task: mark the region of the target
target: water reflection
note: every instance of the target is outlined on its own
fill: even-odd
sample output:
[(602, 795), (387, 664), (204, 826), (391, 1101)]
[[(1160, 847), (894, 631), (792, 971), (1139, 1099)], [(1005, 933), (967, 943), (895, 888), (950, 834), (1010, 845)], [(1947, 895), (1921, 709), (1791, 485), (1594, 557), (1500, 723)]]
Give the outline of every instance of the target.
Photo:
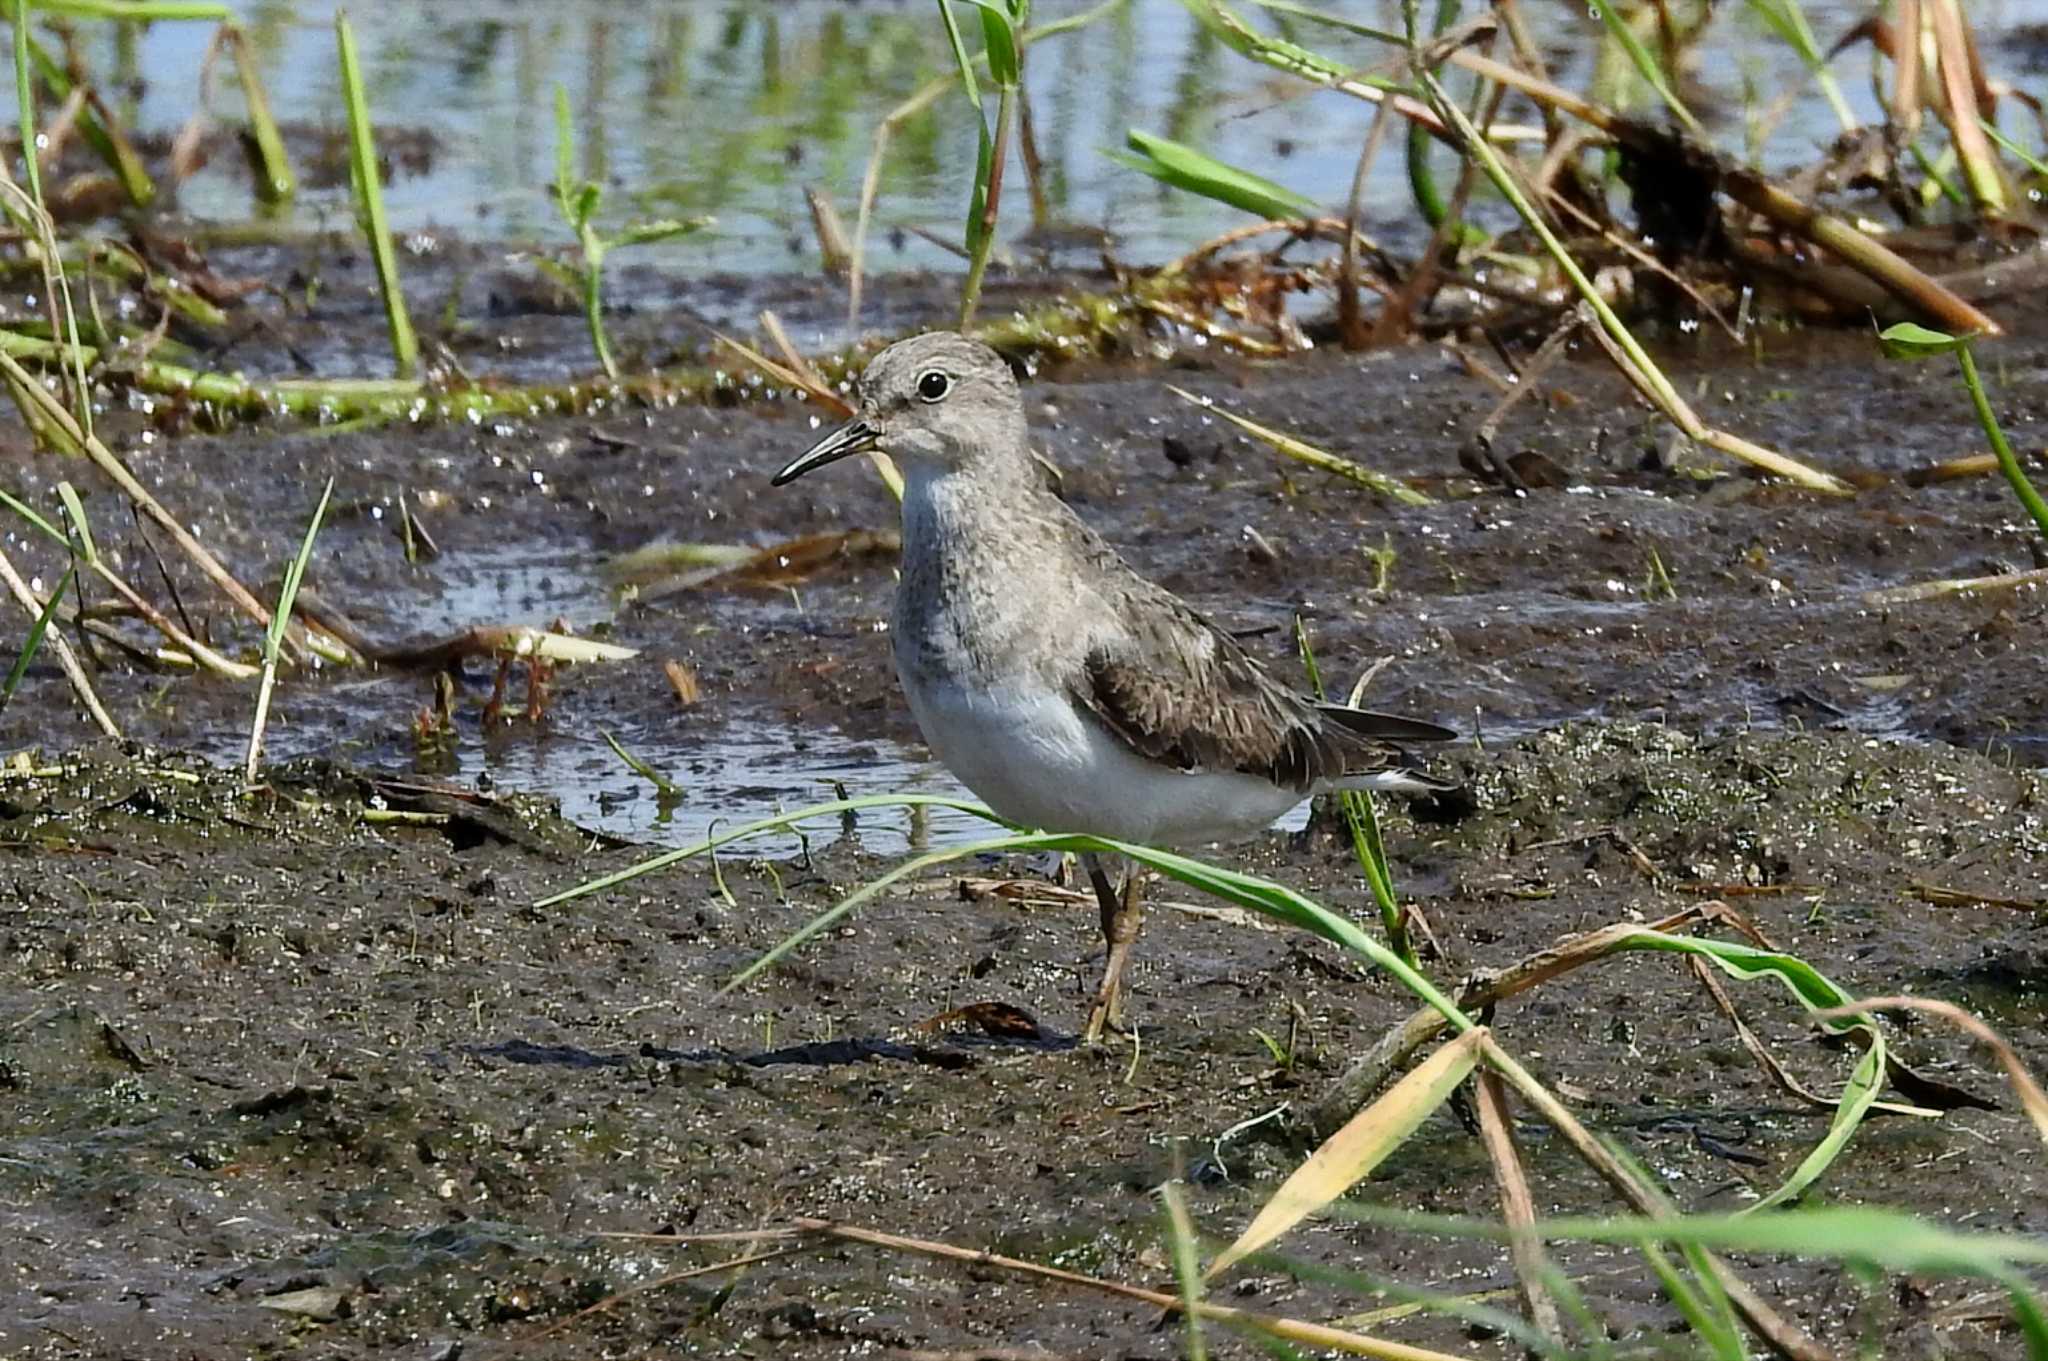
[[(659, 0), (628, 7), (592, 0), (535, 6), (504, 0), (449, 0), (433, 5), (364, 2), (352, 6), (377, 122), (386, 133), (426, 130), (437, 145), (426, 165), (400, 164), (389, 205), (400, 230), (436, 227), (516, 242), (563, 240), (545, 191), (553, 167), (552, 85), (570, 89), (582, 164), (605, 180), (610, 217), (718, 215), (716, 232), (656, 249), (674, 264), (742, 273), (818, 267), (803, 189), (822, 188), (851, 217), (876, 127), (890, 110), (951, 66), (928, 0), (853, 4), (838, 0), (714, 4)], [(1126, 260), (1163, 260), (1237, 219), (1233, 211), (1161, 188), (1103, 157), (1133, 125), (1193, 143), (1327, 203), (1346, 194), (1370, 109), (1236, 57), (1174, 0), (1130, 0), (1089, 28), (1036, 45), (1026, 62), (1030, 124), (1045, 166), (1044, 207), (1058, 221), (1112, 231)], [(950, 267), (954, 258), (905, 227), (957, 240), (975, 150), (965, 108), (951, 90), (926, 113), (903, 122), (891, 148), (879, 211), (881, 267)], [(329, 3), (245, 0), (239, 5), (281, 121), (302, 131), (332, 134), (341, 121)], [(141, 73), (131, 111), (147, 131), (174, 133), (199, 102), (198, 78), (211, 24), (81, 24), (79, 32), (94, 67)], [(1745, 145), (1746, 100), (1808, 86), (1805, 72), (1745, 9), (1720, 15), (1690, 79), (1689, 98), (1719, 117), (1723, 145)], [(1568, 84), (1589, 67), (1600, 27), (1582, 8), (1532, 8), (1538, 41)], [(253, 212), (245, 168), (222, 155), (184, 187), (182, 208), (205, 219), (241, 220)], [(1834, 132), (1821, 99), (1800, 98), (1761, 148), (1766, 162), (1804, 160)], [(1269, 14), (1271, 28), (1358, 69), (1389, 69), (1389, 50), (1356, 36)], [(1398, 236), (1414, 218), (1400, 155), (1380, 156), (1366, 201), (1381, 235)], [(306, 190), (290, 211), (300, 225), (347, 227), (346, 182)], [(1399, 28), (1397, 3), (1332, 1), (1328, 8), (1360, 23)], [(1824, 46), (1852, 22), (1847, 10), (1822, 6), (1809, 11)], [(1040, 0), (1040, 23), (1081, 11), (1078, 0)], [(1031, 225), (1021, 192), (1008, 216), (1008, 241)], [(1848, 69), (1841, 73), (1860, 115), (1876, 110)], [(2030, 0), (1992, 18), (2016, 22), (2045, 5)], [(235, 95), (230, 79), (215, 94), (226, 117)]]

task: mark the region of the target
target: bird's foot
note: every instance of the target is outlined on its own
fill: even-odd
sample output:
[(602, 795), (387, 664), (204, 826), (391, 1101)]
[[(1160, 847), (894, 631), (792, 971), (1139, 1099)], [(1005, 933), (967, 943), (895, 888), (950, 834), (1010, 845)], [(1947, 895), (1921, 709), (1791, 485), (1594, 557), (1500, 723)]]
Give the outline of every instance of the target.
[(1128, 1033), (1123, 1014), (1121, 987), (1106, 986), (1098, 995), (1092, 1007), (1081, 1038), (1082, 1047), (1094, 1047), (1102, 1043), (1105, 1031), (1121, 1035)]

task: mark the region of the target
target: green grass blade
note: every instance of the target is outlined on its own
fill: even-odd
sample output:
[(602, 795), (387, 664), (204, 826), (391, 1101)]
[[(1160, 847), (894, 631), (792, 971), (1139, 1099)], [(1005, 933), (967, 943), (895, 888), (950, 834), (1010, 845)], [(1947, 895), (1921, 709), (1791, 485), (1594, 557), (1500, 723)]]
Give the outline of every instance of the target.
[(1198, 1306), (1203, 1294), (1203, 1280), (1196, 1241), (1180, 1181), (1168, 1180), (1159, 1189), (1171, 1258), (1179, 1285), (1186, 1341), (1185, 1352), (1186, 1361), (1207, 1361), (1206, 1341)]
[(283, 138), (272, 111), (258, 65), (252, 53), (246, 33), (238, 26), (230, 24), (229, 29), (257, 170), (256, 183), (258, 200), (273, 206), (285, 204), (295, 196), (297, 186)]
[(955, 57), (963, 93), (978, 115), (982, 114), (982, 98), (978, 80), (975, 73), (975, 62), (967, 51), (963, 36), (949, 0), (936, 0), (951, 48)]
[(1028, 3), (1013, 4), (1008, 0), (965, 0), (980, 11), (985, 51), (992, 81), (999, 87), (1014, 89), (1021, 79), (1021, 59), (1017, 33), (1029, 8)]
[(33, 659), (38, 652), (51, 622), (67, 589), (73, 582), (76, 568), (73, 563), (67, 567), (43, 608), (34, 621), (10, 670), (0, 691), (0, 712), (7, 707)]
[(30, 77), (30, 37), (27, 19), (29, 0), (13, 0), (11, 15), (13, 35), (14, 74), (18, 108), (18, 128), (24, 150), (25, 174), (30, 194), (39, 206), (44, 201), (37, 145), (34, 90)]
[(335, 482), (330, 476), (308, 524), (297, 553), (287, 567), (281, 587), (277, 606), (272, 614), (264, 645), (266, 664), (274, 665), (292, 617), (293, 606), (317, 536), (330, 502)]
[(573, 121), (568, 92), (564, 84), (557, 82), (554, 88), (555, 164), (555, 192), (561, 213), (572, 229), (579, 229), (582, 224), (577, 212), (577, 198), (574, 186)]
[(679, 800), (684, 797), (684, 791), (672, 780), (656, 768), (624, 747), (614, 734), (604, 729), (599, 729), (599, 734), (621, 760), (634, 772), (654, 785), (659, 796)]
[(1396, 46), (1405, 45), (1405, 38), (1399, 33), (1366, 25), (1336, 14), (1291, 0), (1250, 0), (1253, 4), (1272, 12), (1288, 15)]
[(1623, 50), (1641, 77), (1693, 136), (1704, 139), (1706, 135), (1701, 125), (1672, 88), (1656, 59), (1644, 45), (1626, 16), (1620, 13), (1614, 0), (1594, 0), (1593, 8), (1611, 36)]
[(289, 628), (295, 601), (318, 532), (331, 499), (335, 480), (330, 476), (310, 520), (298, 551), (286, 570), (275, 607), (266, 632), (256, 703), (245, 760), (245, 778), (251, 785), (255, 782), (274, 689), (278, 662), (284, 638)]
[(1827, 65), (1826, 58), (1797, 0), (1749, 0), (1750, 8), (1792, 48), (1814, 77), (1844, 131), (1853, 131), (1859, 123)]
[(418, 368), (418, 346), (400, 284), (392, 239), (384, 206), (378, 160), (354, 36), (345, 9), (334, 13), (339, 67), (348, 120), (350, 169), (364, 232), (374, 260), (398, 375), (409, 376)]
[(1317, 216), (1317, 207), (1311, 200), (1270, 180), (1222, 162), (1184, 144), (1134, 128), (1126, 131), (1130, 153), (1114, 151), (1105, 153), (1118, 162), (1169, 185), (1241, 209), (1267, 219), (1297, 219)]
[(742, 986), (880, 894), (891, 885), (928, 868), (954, 860), (977, 855), (1024, 852), (1065, 848), (1052, 843), (1063, 839), (1042, 833), (1013, 833), (1009, 835), (928, 852), (904, 862), (868, 882), (823, 913), (818, 914), (735, 975), (716, 995), (721, 997)]
[(2008, 441), (1991, 407), (1969, 345), (1965, 342), (1955, 350), (1980, 425), (1991, 444), (2000, 469), (2014, 493), (2035, 523), (2044, 539), (2048, 539), (2048, 503), (2034, 487)]
[(36, 510), (4, 490), (0, 490), (0, 502), (23, 518), (60, 548), (70, 551), (71, 544), (64, 533)]
[(81, 500), (75, 488), (67, 481), (59, 481), (57, 491), (67, 518), (76, 536), (77, 551), (86, 563), (91, 564), (98, 559), (97, 550)]
[[(1742, 944), (1666, 934), (1645, 929), (1631, 934), (1622, 948), (1661, 950), (1703, 957), (1739, 981), (1772, 978), (1786, 986), (1811, 1013), (1856, 1005), (1853, 997), (1798, 957)], [(1817, 1018), (1820, 1025), (1837, 1034), (1860, 1029), (1868, 1038), (1868, 1047), (1840, 1096), (1828, 1132), (1781, 1186), (1743, 1212), (1752, 1213), (1784, 1203), (1811, 1185), (1838, 1158), (1876, 1100), (1886, 1078), (1886, 1049), (1882, 1033), (1867, 1016), (1859, 1018)]]
[(1983, 131), (1998, 145), (2026, 165), (2029, 170), (2040, 176), (2048, 176), (2048, 163), (2040, 159), (2004, 133), (1990, 120), (1980, 116), (1978, 122)]
[(970, 800), (940, 795), (890, 794), (829, 801), (761, 819), (709, 837), (686, 847), (668, 851), (540, 899), (532, 905), (537, 908), (554, 906), (609, 889), (739, 840), (793, 829), (798, 823), (883, 807), (942, 807), (977, 816), (998, 825), (1006, 825), (986, 807)]
[[(1376, 809), (1368, 791), (1340, 791), (1340, 803), (1353, 844), (1354, 854), (1380, 912), (1389, 943), (1410, 966), (1419, 966), (1406, 931), (1403, 914), (1396, 896), (1376, 816)], [(1295, 614), (1296, 643), (1313, 692), (1319, 700), (1328, 697), (1302, 615)]]
[(2015, 1319), (2027, 1348), (2027, 1361), (2048, 1361), (2048, 1319), (2030, 1281), (2018, 1272), (2007, 1272), (1998, 1278), (2006, 1287)]

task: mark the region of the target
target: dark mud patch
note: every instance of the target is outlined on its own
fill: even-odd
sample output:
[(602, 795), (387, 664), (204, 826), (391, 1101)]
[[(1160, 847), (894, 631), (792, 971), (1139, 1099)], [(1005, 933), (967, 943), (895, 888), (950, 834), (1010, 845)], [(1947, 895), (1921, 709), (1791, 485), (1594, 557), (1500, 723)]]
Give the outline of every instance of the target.
[[(918, 1029), (934, 1013), (986, 999), (1066, 1029), (1084, 1009), (1093, 916), (1025, 901), (962, 901), (950, 877), (895, 893), (737, 995), (714, 995), (737, 968), (882, 864), (851, 834), (806, 862), (722, 861), (726, 900), (707, 868), (685, 868), (543, 912), (532, 901), (623, 860), (521, 799), (490, 809), (522, 834), (466, 839), (383, 815), (374, 781), (326, 766), (283, 770), (252, 800), (230, 775), (184, 759), (97, 749), (0, 779), (0, 939), (0, 1224), (17, 1293), (0, 1317), (7, 1352), (34, 1357), (361, 1354), (574, 1356), (685, 1347), (711, 1354), (825, 1357), (1001, 1343), (1069, 1355), (1173, 1356), (1179, 1343), (1141, 1309), (1063, 1297), (998, 1276), (837, 1247), (756, 1266), (725, 1293), (721, 1278), (664, 1285), (550, 1333), (575, 1311), (732, 1248), (682, 1252), (601, 1233), (744, 1229), (802, 1213), (910, 1232), (1155, 1284), (1170, 1278), (1149, 1189), (1182, 1167), (1203, 1229), (1232, 1233), (1294, 1155), (1224, 1132), (1277, 1106), (1306, 1103), (1411, 1005), (1394, 986), (1319, 941), (1158, 909), (1135, 960), (1139, 1053), (1007, 1046)], [(1914, 990), (1963, 1002), (1995, 1018), (2036, 1069), (2048, 1064), (2048, 939), (2038, 918), (1990, 907), (1934, 908), (1909, 896), (1916, 883), (2048, 897), (2048, 787), (1977, 753), (1842, 733), (1742, 732), (1705, 740), (1653, 725), (1578, 725), (1458, 758), (1478, 807), (1451, 825), (1387, 819), (1398, 880), (1427, 907), (1454, 958), (1432, 965), (1441, 980), (1508, 963), (1564, 934), (1725, 893), (1781, 942), (1856, 993)], [(1503, 1040), (1661, 1176), (1686, 1209), (1732, 1209), (1784, 1176), (1826, 1125), (1772, 1087), (1673, 960), (1619, 958), (1500, 1007)], [(1922, 1072), (2001, 1101), (2001, 1110), (1871, 1122), (1815, 1195), (1901, 1206), (1958, 1226), (2041, 1233), (2048, 1191), (2034, 1139), (1981, 1055), (1938, 1026), (1902, 1018), (1896, 1044)], [(1822, 1265), (1756, 1259), (1745, 1268), (1808, 1328), (1891, 1355), (2011, 1356), (2018, 1339), (1974, 1318), (1963, 1282), (1865, 1287)], [(1331, 1223), (1288, 1240), (1304, 1257), (1461, 1292), (1512, 1283), (1495, 1248)], [(1477, 1142), (1447, 1114), (1434, 1120), (1373, 1179), (1376, 1204), (1491, 1215), (1490, 1181)], [(1580, 1248), (1562, 1260), (1625, 1344), (1653, 1349), (1675, 1322), (1627, 1255)], [(1247, 851), (1250, 865), (1355, 913), (1371, 912), (1342, 844), (1320, 821)], [(1848, 1069), (1772, 989), (1739, 992), (1746, 1020), (1809, 1085), (1832, 1087)], [(1522, 1129), (1542, 1203), (1563, 1213), (1602, 1209), (1600, 1189), (1541, 1124)], [(1261, 1272), (1232, 1289), (1233, 1301), (1327, 1319), (1373, 1307), (1370, 1297)], [(1509, 1355), (1507, 1346), (1416, 1317), (1380, 1331), (1474, 1355)], [(1284, 1036), (1301, 1017), (1291, 1068), (1281, 1069), (1252, 1030)]]

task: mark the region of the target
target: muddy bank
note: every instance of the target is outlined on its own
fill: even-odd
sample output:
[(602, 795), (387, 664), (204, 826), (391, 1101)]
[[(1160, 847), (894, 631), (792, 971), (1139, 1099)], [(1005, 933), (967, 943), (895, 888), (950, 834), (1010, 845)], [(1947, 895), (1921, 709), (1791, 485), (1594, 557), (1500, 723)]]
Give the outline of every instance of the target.
[[(779, 935), (885, 864), (849, 834), (805, 862), (722, 861), (728, 903), (706, 870), (686, 869), (544, 912), (532, 900), (627, 858), (521, 802), (480, 804), (301, 764), (246, 801), (231, 777), (185, 758), (96, 749), (0, 780), (8, 969), (0, 1000), (1, 1222), (19, 1295), (0, 1315), (0, 1340), (11, 1356), (582, 1355), (687, 1346), (714, 1355), (819, 1356), (1036, 1344), (1054, 1355), (1175, 1356), (1179, 1341), (1141, 1309), (1049, 1294), (1022, 1282), (841, 1247), (658, 1289), (566, 1323), (578, 1309), (732, 1249), (677, 1253), (602, 1232), (742, 1229), (801, 1213), (888, 1227), (1151, 1283), (1169, 1279), (1149, 1187), (1183, 1167), (1202, 1229), (1232, 1234), (1292, 1156), (1222, 1132), (1279, 1104), (1306, 1101), (1411, 1004), (1325, 944), (1165, 908), (1154, 913), (1135, 965), (1141, 1051), (1065, 1049), (1091, 977), (1092, 913), (1041, 899), (962, 901), (951, 875), (883, 899), (843, 931), (730, 998), (716, 989)], [(1579, 725), (1458, 757), (1480, 806), (1449, 826), (1388, 819), (1397, 878), (1428, 909), (1453, 958), (1432, 965), (1444, 981), (1519, 958), (1562, 934), (1727, 893), (1780, 942), (1856, 993), (1911, 990), (1965, 1002), (2003, 1027), (2037, 1069), (2048, 1062), (2040, 992), (2048, 967), (2039, 914), (1914, 901), (1914, 883), (2048, 899), (2048, 791), (2039, 779), (1965, 750), (1828, 733), (1742, 733), (1701, 740), (1655, 725)], [(1602, 1129), (1657, 1169), (1686, 1209), (1734, 1208), (1784, 1176), (1826, 1125), (1767, 1081), (1675, 961), (1619, 959), (1499, 1008), (1499, 1034)], [(1909, 1062), (2006, 1107), (1870, 1124), (1816, 1195), (1905, 1206), (1952, 1224), (2040, 1233), (2048, 1192), (2032, 1137), (1985, 1062), (1944, 1030), (1905, 1020), (1893, 1032)], [(1866, 1290), (1826, 1267), (1757, 1260), (1746, 1267), (1801, 1322), (1843, 1345), (1865, 1338), (1891, 1355), (2006, 1356), (2016, 1346), (1955, 1281)], [(1330, 1224), (1288, 1240), (1301, 1256), (1461, 1292), (1511, 1285), (1503, 1254), (1490, 1246)], [(1492, 1214), (1483, 1152), (1445, 1114), (1375, 1177), (1374, 1201), (1411, 1208)], [(1578, 1248), (1562, 1259), (1629, 1351), (1657, 1350), (1674, 1321), (1626, 1255)], [(1371, 910), (1339, 839), (1315, 828), (1250, 848), (1245, 862), (1357, 913)], [(1808, 1084), (1831, 1089), (1847, 1072), (1780, 995), (1755, 987), (1737, 996), (1751, 1025)], [(1368, 1295), (1249, 1270), (1231, 1301), (1327, 1319), (1374, 1306)], [(1597, 1211), (1602, 1193), (1544, 1126), (1522, 1129), (1545, 1209)], [(916, 1029), (936, 1012), (980, 1000), (1024, 1008), (1050, 1042), (1019, 1045)], [(1472, 1355), (1509, 1355), (1507, 1346), (1419, 1317), (1378, 1330)], [(1292, 1040), (1292, 1069), (1278, 1067), (1252, 1028)]]
[[(1876, 486), (1837, 502), (1763, 485), (1680, 449), (1678, 471), (1645, 470), (1668, 437), (1593, 355), (1546, 375), (1543, 397), (1504, 426), (1504, 448), (1542, 454), (1561, 482), (1518, 500), (1476, 488), (1456, 455), (1497, 394), (1432, 349), (1305, 357), (1275, 366), (1195, 353), (1164, 373), (1132, 366), (1066, 371), (1029, 389), (1035, 428), (1072, 501), (1138, 564), (1236, 629), (1277, 669), (1296, 675), (1289, 624), (1302, 611), (1334, 673), (1346, 677), (1389, 655), (1372, 698), (1502, 737), (1582, 717), (1649, 719), (1703, 732), (1738, 726), (1826, 727), (1955, 743), (2036, 765), (2048, 758), (2048, 698), (2033, 643), (2048, 612), (2038, 591), (1873, 608), (1871, 588), (2033, 565), (2036, 537), (1996, 478), (1907, 486), (1908, 471), (1979, 447), (1964, 398), (1942, 365), (1881, 365), (1864, 335), (1768, 333), (1740, 356), (1702, 339), (1665, 356), (1705, 418)], [(248, 581), (271, 581), (292, 552), (322, 480), (337, 478), (336, 502), (313, 557), (308, 584), (372, 635), (392, 642), (481, 624), (566, 622), (643, 651), (632, 664), (564, 673), (545, 722), (485, 723), (491, 667), (473, 664), (458, 695), (456, 771), (564, 796), (573, 815), (636, 836), (686, 840), (715, 816), (752, 816), (816, 799), (830, 779), (861, 789), (940, 788), (896, 695), (883, 629), (894, 580), (886, 556), (854, 555), (778, 586), (711, 585), (651, 603), (620, 603), (604, 568), (615, 556), (657, 541), (762, 547), (805, 534), (891, 528), (894, 506), (856, 466), (773, 491), (764, 474), (814, 438), (819, 416), (805, 403), (724, 409), (617, 410), (587, 418), (337, 432), (149, 433), (139, 411), (105, 421), (145, 481)], [(322, 751), (399, 768), (414, 762), (413, 720), (435, 697), (427, 677), (388, 672), (286, 678), (271, 736), (280, 757)], [(251, 701), (240, 688), (150, 674), (115, 656), (100, 683), (133, 736), (226, 758), (239, 748)], [(1164, 390), (1165, 378), (1430, 489), (1438, 505), (1395, 509), (1250, 443)], [(2006, 426), (2029, 448), (2048, 400), (2048, 320), (2024, 317), (1986, 359)], [(53, 667), (40, 663), (0, 725), (0, 745), (70, 744), (89, 736)], [(89, 496), (98, 537), (136, 581), (155, 579), (154, 559), (122, 506)], [(601, 728), (679, 779), (693, 798), (658, 823), (648, 790), (600, 740)], [(190, 586), (184, 598), (197, 624), (231, 648), (253, 646), (254, 632)], [(25, 460), (15, 490), (55, 515), (54, 483), (79, 471), (53, 456)], [(396, 529), (401, 495), (444, 551), (409, 565)], [(681, 710), (662, 666), (672, 659), (696, 674), (702, 702)], [(54, 581), (62, 563), (38, 540), (16, 546), (23, 569)]]

